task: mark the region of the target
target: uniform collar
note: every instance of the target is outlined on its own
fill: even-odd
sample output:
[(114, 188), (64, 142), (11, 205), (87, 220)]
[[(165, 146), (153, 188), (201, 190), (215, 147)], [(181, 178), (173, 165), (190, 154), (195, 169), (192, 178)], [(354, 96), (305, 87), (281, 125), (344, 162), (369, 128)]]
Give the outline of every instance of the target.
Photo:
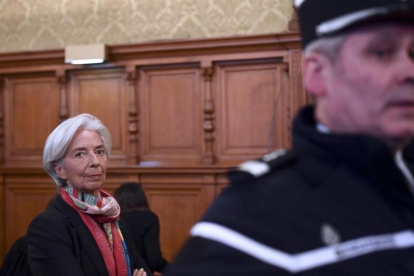
[(391, 177), (395, 180), (405, 178), (396, 164), (394, 154), (392, 150), (385, 142), (378, 138), (367, 135), (348, 135), (331, 133), (328, 135), (317, 130), (316, 127), (317, 123), (314, 116), (315, 106), (309, 106), (300, 110), (293, 123), (293, 147), (299, 156), (306, 156), (315, 157), (322, 162), (324, 161), (332, 166), (339, 165), (349, 167), (365, 175), (380, 177), (388, 179)]

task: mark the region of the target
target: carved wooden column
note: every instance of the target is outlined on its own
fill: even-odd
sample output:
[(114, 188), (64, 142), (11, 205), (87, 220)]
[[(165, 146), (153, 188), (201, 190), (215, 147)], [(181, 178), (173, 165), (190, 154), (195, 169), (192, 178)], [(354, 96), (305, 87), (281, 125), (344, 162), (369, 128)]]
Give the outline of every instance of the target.
[(290, 65), (290, 55), (285, 56), (281, 65), (281, 70), (280, 81), (281, 85), (280, 87), (281, 91), (281, 95), (283, 95), (284, 105), (283, 103), (284, 116), (284, 120), (282, 120), (283, 128), (283, 135), (282, 133), (283, 141), (283, 146), (286, 148), (290, 148), (292, 145), (292, 122), (295, 114), (292, 113), (292, 108), (291, 104), (292, 100), (292, 85), (290, 77), (291, 66)]
[(310, 102), (308, 94), (305, 89), (303, 81), (302, 66), (302, 50), (296, 49), (298, 50), (289, 50), (288, 55), (285, 60), (289, 65), (289, 70), (287, 71), (287, 75), (289, 79), (290, 102), (289, 106), (290, 106), (288, 114), (289, 114), (289, 123), (288, 128), (290, 137), (290, 131), (292, 127), (292, 120), (299, 108), (309, 103)]
[(57, 82), (58, 82), (60, 94), (60, 100), (59, 117), (61, 123), (69, 117), (67, 103), (67, 96), (66, 89), (67, 81), (66, 72), (62, 69), (56, 71)]
[(128, 164), (133, 165), (139, 163), (138, 150), (139, 139), (138, 138), (139, 129), (138, 125), (139, 121), (138, 112), (138, 101), (136, 95), (136, 87), (138, 76), (135, 65), (130, 65), (126, 67), (126, 79), (128, 83), (129, 102), (128, 113), (128, 121), (129, 143), (129, 149)]
[(204, 119), (203, 127), (204, 133), (205, 149), (204, 154), (202, 158), (202, 164), (215, 164), (214, 145), (214, 139), (215, 141), (214, 132), (215, 128), (214, 121), (214, 110), (215, 112), (213, 97), (212, 85), (212, 81), (214, 73), (214, 67), (211, 66), (203, 68), (204, 86), (204, 103), (203, 107)]

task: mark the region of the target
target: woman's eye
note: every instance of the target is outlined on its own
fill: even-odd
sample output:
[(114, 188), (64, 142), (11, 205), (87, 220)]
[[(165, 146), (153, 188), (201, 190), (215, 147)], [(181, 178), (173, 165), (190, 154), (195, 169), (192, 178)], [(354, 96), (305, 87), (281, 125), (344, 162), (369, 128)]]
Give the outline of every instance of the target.
[(96, 154), (97, 152), (97, 155), (104, 155), (105, 153), (106, 152), (102, 149), (98, 150), (97, 150)]

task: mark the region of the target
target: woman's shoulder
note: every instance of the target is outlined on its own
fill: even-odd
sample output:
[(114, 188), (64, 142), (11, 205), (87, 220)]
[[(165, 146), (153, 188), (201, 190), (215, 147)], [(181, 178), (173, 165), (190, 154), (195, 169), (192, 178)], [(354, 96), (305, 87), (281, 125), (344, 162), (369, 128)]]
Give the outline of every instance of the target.
[(60, 213), (55, 209), (48, 207), (46, 210), (36, 216), (32, 221), (29, 226), (29, 229), (38, 226), (50, 225), (54, 225), (59, 224), (59, 221), (64, 218), (61, 213)]
[(64, 224), (65, 226), (67, 223), (67, 218), (68, 214), (65, 214), (65, 211), (67, 211), (66, 206), (65, 206), (57, 199), (55, 199), (52, 203), (48, 205), (46, 209), (35, 217), (30, 224), (29, 229), (35, 227), (58, 227)]

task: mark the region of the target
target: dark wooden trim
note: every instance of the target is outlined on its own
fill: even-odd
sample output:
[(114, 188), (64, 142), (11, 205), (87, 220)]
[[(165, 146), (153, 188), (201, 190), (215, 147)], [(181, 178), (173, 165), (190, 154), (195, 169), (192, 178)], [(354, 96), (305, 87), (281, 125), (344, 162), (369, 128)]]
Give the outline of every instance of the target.
[[(283, 50), (290, 48), (296, 48), (300, 47), (300, 37), (298, 33), (289, 33), (245, 36), (221, 38), (199, 39), (155, 41), (143, 43), (122, 45), (108, 45), (109, 58), (106, 64), (101, 66), (113, 66), (117, 64), (123, 65), (122, 61), (129, 61), (143, 59), (166, 58), (219, 54)], [(36, 71), (55, 71), (61, 66), (65, 70), (82, 69), (86, 66), (64, 64), (64, 49), (54, 49), (52, 50), (41, 50), (41, 51), (0, 53), (0, 74), (16, 71), (12, 68), (18, 68), (20, 73), (26, 71), (31, 67), (36, 66)]]

